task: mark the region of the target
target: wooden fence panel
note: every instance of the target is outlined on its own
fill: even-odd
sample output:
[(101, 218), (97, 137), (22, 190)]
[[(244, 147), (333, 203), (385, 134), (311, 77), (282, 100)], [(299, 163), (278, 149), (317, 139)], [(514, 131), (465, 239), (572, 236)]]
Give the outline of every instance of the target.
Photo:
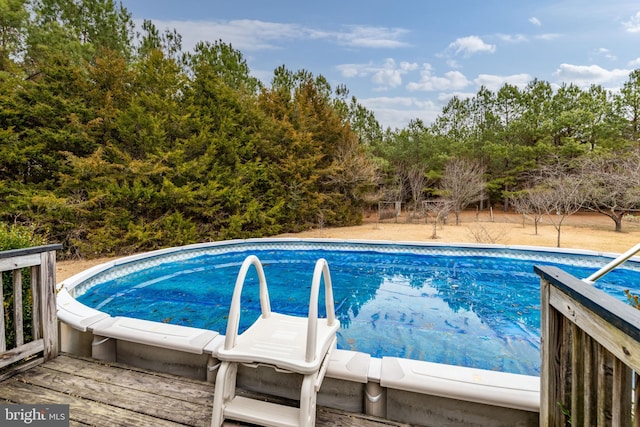
[[(13, 310), (9, 314), (14, 338), (10, 349), (6, 339), (8, 325), (5, 321), (4, 300), (9, 295), (4, 295), (0, 285), (0, 370), (0, 379), (11, 375), (15, 372), (53, 358), (58, 355), (58, 332), (56, 310), (56, 284), (55, 273), (56, 251), (61, 249), (61, 245), (48, 245), (38, 247), (0, 252), (0, 278), (6, 275), (11, 276)], [(31, 300), (27, 302), (23, 290), (23, 269), (30, 269), (31, 280), (27, 289), (31, 291)], [(31, 312), (31, 319), (29, 340), (25, 343), (25, 303)]]
[(631, 427), (640, 425), (638, 402), (638, 384), (632, 380), (640, 368), (640, 313), (633, 307), (554, 267), (535, 267), (536, 272), (541, 276), (541, 341), (542, 345), (540, 426), (587, 425)]

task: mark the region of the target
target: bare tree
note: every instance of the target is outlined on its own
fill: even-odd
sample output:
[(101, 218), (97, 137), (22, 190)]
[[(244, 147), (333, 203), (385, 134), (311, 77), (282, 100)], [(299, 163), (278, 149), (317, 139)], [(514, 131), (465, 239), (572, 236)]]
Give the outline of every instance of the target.
[(542, 169), (538, 178), (539, 185), (535, 189), (538, 194), (538, 209), (543, 209), (557, 232), (557, 247), (560, 247), (561, 239), (561, 228), (567, 217), (574, 214), (580, 210), (585, 203), (586, 191), (585, 186), (584, 175), (579, 172), (570, 172), (566, 165), (557, 163)]
[(506, 234), (506, 229), (503, 228), (493, 232), (489, 230), (481, 224), (477, 223), (478, 224), (473, 224), (473, 227), (467, 227), (470, 233), (474, 238), (476, 243), (487, 243), (494, 244), (504, 238)]
[(451, 206), (456, 218), (456, 225), (459, 225), (459, 216), (461, 211), (465, 209), (468, 205), (481, 199), (483, 195), (486, 185), (484, 178), (485, 169), (479, 162), (462, 159), (453, 159), (446, 164), (443, 176), (440, 185), (440, 194), (451, 202)]
[(590, 157), (585, 159), (583, 163), (583, 168), (588, 184), (586, 195), (588, 202), (585, 206), (589, 209), (609, 217), (615, 222), (615, 232), (622, 232), (622, 224), (624, 216), (640, 209), (640, 149), (622, 155)]
[(433, 228), (431, 238), (436, 240), (437, 236), (437, 226), (440, 221), (444, 222), (444, 220), (451, 210), (452, 205), (450, 200), (446, 199), (439, 199), (435, 200), (424, 201), (424, 208), (427, 214), (427, 217), (434, 217)]
[(544, 203), (548, 200), (548, 198), (543, 188), (530, 188), (516, 194), (512, 197), (512, 201), (515, 211), (522, 214), (524, 217), (529, 216), (533, 219), (534, 225), (535, 235), (538, 235), (538, 226), (541, 220), (548, 210)]
[(392, 177), (392, 182), (387, 184), (385, 190), (385, 201), (402, 201), (406, 200), (407, 194), (408, 166), (401, 162), (394, 166), (394, 173)]
[(426, 169), (424, 165), (417, 164), (410, 167), (407, 172), (407, 179), (411, 192), (413, 201), (414, 211), (414, 216), (418, 211), (418, 209), (422, 201), (424, 190), (427, 184)]

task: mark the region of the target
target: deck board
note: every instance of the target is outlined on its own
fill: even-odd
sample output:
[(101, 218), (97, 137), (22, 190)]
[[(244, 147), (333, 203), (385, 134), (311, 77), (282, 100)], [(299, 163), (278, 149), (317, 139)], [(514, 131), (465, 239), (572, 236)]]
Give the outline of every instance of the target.
[(53, 390), (36, 386), (18, 379), (14, 381), (8, 380), (4, 382), (0, 388), (0, 400), (9, 403), (44, 404), (70, 404), (70, 410), (71, 424), (82, 425), (92, 425), (97, 426), (101, 425), (126, 426), (174, 426), (183, 425), (148, 416), (143, 414), (101, 403), (85, 398), (69, 395)]
[[(207, 382), (135, 368), (120, 364), (103, 363), (88, 359), (62, 355), (48, 362), (16, 375), (0, 383), (0, 402), (40, 404), (47, 403), (70, 404), (70, 426), (92, 425), (97, 426), (210, 426), (214, 386)], [(352, 414), (328, 408), (318, 407), (316, 426), (380, 426), (399, 426), (403, 425), (360, 414)], [(236, 426), (244, 424), (225, 422), (225, 426)]]

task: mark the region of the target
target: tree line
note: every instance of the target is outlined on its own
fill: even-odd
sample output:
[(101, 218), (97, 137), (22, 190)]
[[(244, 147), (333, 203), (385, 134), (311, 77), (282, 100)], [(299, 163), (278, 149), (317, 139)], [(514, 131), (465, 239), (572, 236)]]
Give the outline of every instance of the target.
[[(528, 206), (524, 196), (551, 184), (541, 179), (550, 164), (561, 164), (564, 174), (603, 169), (581, 207), (620, 217), (638, 208), (638, 184), (634, 181), (615, 194), (611, 186), (636, 166), (632, 163), (638, 144), (638, 115), (640, 111), (640, 71), (633, 71), (621, 91), (613, 94), (596, 85), (585, 90), (571, 84), (557, 88), (536, 79), (523, 89), (506, 84), (495, 93), (485, 88), (469, 99), (452, 98), (431, 126), (415, 119), (404, 129), (383, 129), (374, 116), (342, 85), (333, 88), (323, 76), (304, 70), (275, 69), (268, 85), (254, 78), (241, 52), (221, 40), (199, 42), (191, 52), (183, 52), (180, 35), (174, 30), (159, 31), (150, 20), (135, 28), (128, 10), (111, 0), (0, 0), (0, 222), (26, 225), (65, 247), (65, 256), (121, 254), (203, 241), (264, 236), (322, 226), (358, 225), (364, 211), (382, 200), (408, 202), (418, 210), (424, 200), (448, 200), (444, 206), (456, 212), (479, 200), (508, 208)], [(455, 186), (473, 179), (479, 190), (462, 196), (454, 191)]]
[[(406, 129), (383, 132), (370, 145), (371, 152), (381, 160), (384, 173), (384, 198), (405, 201), (418, 210), (424, 200), (430, 200), (428, 207), (440, 215), (449, 210), (455, 214), (456, 222), (460, 211), (472, 203), (501, 206), (506, 210), (514, 210), (530, 216), (537, 222), (543, 214), (555, 221), (580, 210), (589, 210), (611, 217), (616, 231), (622, 231), (622, 221), (625, 216), (635, 214), (640, 210), (640, 143), (638, 129), (640, 114), (640, 70), (634, 70), (619, 91), (608, 91), (595, 84), (585, 90), (571, 83), (555, 88), (548, 82), (533, 80), (523, 89), (505, 83), (496, 93), (482, 87), (475, 96), (463, 99), (453, 96), (431, 126), (414, 119)], [(561, 223), (554, 222), (559, 233)]]
[(282, 66), (275, 70), (269, 88), (253, 77), (241, 53), (223, 41), (201, 42), (189, 53), (182, 52), (180, 35), (173, 31), (161, 32), (148, 20), (136, 34), (128, 11), (110, 0), (8, 0), (0, 3), (0, 135), (0, 218), (7, 223), (33, 224), (51, 240), (63, 243), (68, 256), (127, 253), (201, 241), (253, 237), (303, 230), (321, 221), (328, 225), (357, 224), (361, 219), (363, 195), (374, 183), (374, 166), (345, 117), (351, 107), (332, 90), (326, 79), (304, 70), (292, 71)]

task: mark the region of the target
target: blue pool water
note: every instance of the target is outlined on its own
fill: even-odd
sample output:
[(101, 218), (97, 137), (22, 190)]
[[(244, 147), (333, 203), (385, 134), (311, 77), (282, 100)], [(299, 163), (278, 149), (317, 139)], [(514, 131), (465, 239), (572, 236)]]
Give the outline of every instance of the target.
[[(516, 257), (423, 253), (401, 252), (380, 252), (373, 250), (330, 250), (309, 248), (301, 250), (255, 248), (249, 251), (237, 250), (222, 253), (204, 254), (176, 261), (164, 262), (89, 286), (79, 287), (76, 296), (80, 302), (115, 316), (128, 316), (225, 332), (230, 300), (240, 265), (248, 254), (256, 254), (263, 263), (273, 311), (306, 316), (313, 269), (316, 260), (323, 256), (330, 265), (337, 316), (342, 324), (338, 334), (338, 347), (368, 353), (376, 357), (391, 356), (531, 375), (539, 375), (539, 278), (533, 271), (533, 265), (555, 265), (580, 278), (587, 277), (611, 259), (593, 256), (592, 266), (585, 266), (583, 254), (576, 263), (571, 256), (553, 257), (554, 261)], [(624, 301), (624, 289), (640, 288), (640, 268), (618, 268), (598, 281), (596, 286)], [(243, 291), (241, 330), (251, 324), (260, 312), (256, 274), (252, 267)]]

